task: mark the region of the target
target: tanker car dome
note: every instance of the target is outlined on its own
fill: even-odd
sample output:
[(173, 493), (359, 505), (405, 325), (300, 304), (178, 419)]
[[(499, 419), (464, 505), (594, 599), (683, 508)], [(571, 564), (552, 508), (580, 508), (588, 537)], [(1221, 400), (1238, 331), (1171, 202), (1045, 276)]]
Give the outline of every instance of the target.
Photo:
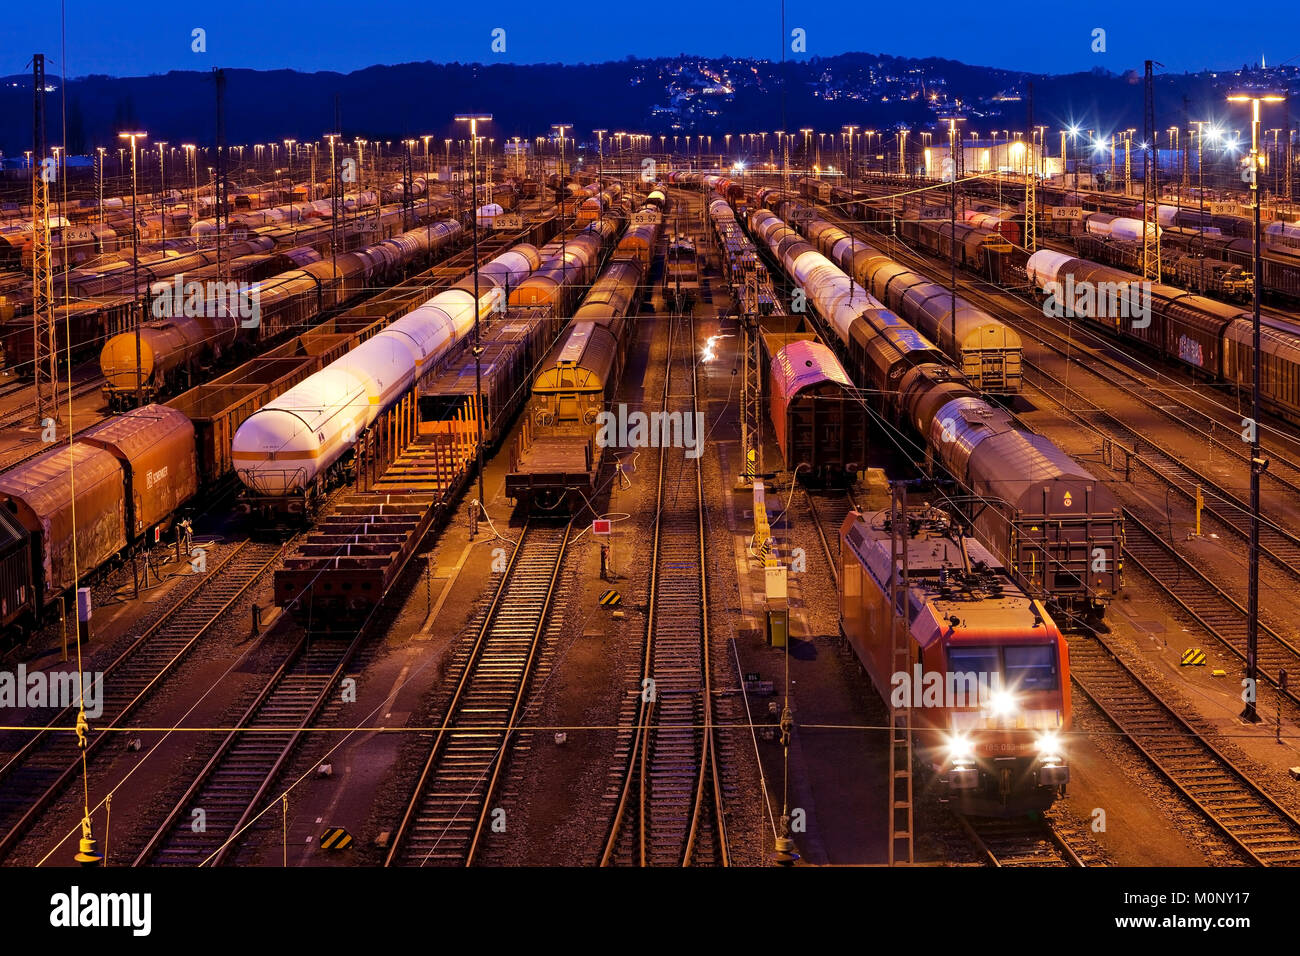
[(496, 203), (488, 203), (481, 207), (477, 211), (477, 218), (479, 226), (486, 225), (490, 225), (496, 217), (504, 212), (503, 207)]

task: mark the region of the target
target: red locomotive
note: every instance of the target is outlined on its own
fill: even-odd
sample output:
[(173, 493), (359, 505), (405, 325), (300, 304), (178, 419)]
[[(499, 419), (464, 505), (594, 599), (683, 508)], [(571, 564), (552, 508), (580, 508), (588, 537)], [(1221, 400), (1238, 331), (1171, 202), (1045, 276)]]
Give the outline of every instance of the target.
[(890, 613), (891, 573), (895, 543), (891, 512), (850, 513), (841, 530), (841, 629), (883, 699), (911, 707), (914, 763), (925, 770), (928, 781), (965, 813), (1002, 816), (1044, 808), (1062, 794), (1069, 777), (1064, 736), (1070, 726), (1068, 645), (1041, 603), (1026, 597), (987, 549), (961, 534), (946, 512), (932, 506), (906, 510), (906, 527), (898, 530), (906, 541), (905, 587), (907, 610), (907, 671), (896, 671)]

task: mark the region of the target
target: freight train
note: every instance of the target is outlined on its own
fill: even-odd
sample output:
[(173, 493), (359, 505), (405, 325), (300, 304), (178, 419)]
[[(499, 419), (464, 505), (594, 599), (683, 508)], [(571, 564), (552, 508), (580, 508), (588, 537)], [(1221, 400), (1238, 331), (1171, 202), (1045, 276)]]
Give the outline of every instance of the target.
[(161, 405), (147, 405), (99, 424), (0, 475), (0, 553), (0, 626), (7, 628), (45, 606), (87, 575), (132, 548), (169, 528), (179, 508), (195, 496), (199, 488), (193, 425), (185, 415)]
[(479, 298), (475, 300), (472, 277), (436, 295), (323, 369), (266, 404), (242, 422), (232, 440), (232, 457), (236, 474), (244, 487), (239, 508), (246, 515), (272, 519), (305, 519), (314, 511), (347, 455), (379, 416), (410, 391), (415, 383), (493, 311), (504, 312), (510, 291), (536, 270), (541, 262), (537, 248), (521, 242), (478, 269)]
[[(1166, 245), (1161, 254), (1162, 277), (1176, 282), (1189, 291), (1231, 301), (1247, 301), (1252, 297), (1254, 285), (1253, 276), (1239, 265), (1215, 258), (1195, 256)], [(1143, 248), (1141, 241), (1111, 240), (1088, 234), (1076, 237), (1075, 245), (1080, 257), (1128, 270), (1142, 270)], [(1166, 230), (1163, 239), (1167, 242), (1170, 232)]]
[[(150, 290), (154, 297), (151, 314), (164, 316), (143, 323), (137, 333), (135, 329), (110, 337), (101, 350), (100, 365), (106, 382), (103, 391), (111, 409), (131, 406), (139, 395), (149, 402), (181, 386), (187, 387), (226, 354), (245, 352), (263, 343), (272, 342), (294, 328), (302, 328), (331, 308), (341, 305), (423, 257), (438, 254), (457, 242), (463, 231), (458, 221), (450, 220), (423, 226), (329, 261), (316, 261), (250, 284), (244, 292), (231, 288), (236, 282), (205, 282), (202, 273), (178, 274), (169, 282), (156, 283)], [(255, 316), (239, 309), (244, 303), (255, 307)], [(190, 283), (197, 283), (197, 292), (190, 296)], [(235, 262), (227, 274), (238, 275)]]
[[(1086, 320), (1123, 340), (1138, 342), (1154, 352), (1202, 376), (1245, 390), (1251, 389), (1254, 361), (1251, 314), (1240, 308), (1159, 283), (1146, 283), (1134, 274), (1051, 250), (1039, 250), (1029, 257), (1026, 267), (1031, 283), (1053, 299), (1053, 305)], [(1262, 405), (1271, 413), (1300, 425), (1300, 331), (1293, 323), (1267, 316), (1262, 319), (1261, 358)], [(1119, 295), (1070, 295), (1071, 290), (1116, 290)]]
[[(76, 360), (100, 350), (111, 336), (135, 327), (132, 298), (141, 289), (152, 288), (175, 277), (216, 266), (218, 258), (216, 247), (196, 248), (177, 254), (158, 251), (140, 255), (137, 267), (129, 258), (129, 242), (127, 259), (116, 259), (61, 273), (56, 277), (63, 288), (56, 290), (56, 299), (71, 299), (56, 323), (56, 348), (61, 361)], [(244, 239), (230, 239), (222, 248), (223, 279), (231, 279), (223, 271), (251, 256), (268, 255), (277, 249), (292, 252), (306, 245), (321, 253), (328, 250), (333, 228), (328, 221), (313, 220), (306, 223), (255, 227)], [(403, 211), (398, 206), (379, 210), (371, 219), (342, 224), (340, 253), (364, 244), (371, 244), (402, 232)], [(33, 375), (33, 346), (31, 315), (0, 323), (0, 341), (5, 351), (5, 366), (24, 376)], [(430, 207), (433, 216), (444, 217), (450, 213), (451, 202), (444, 199)]]
[[(936, 344), (956, 363), (971, 385), (982, 392), (1007, 394), (1021, 391), (1022, 344), (1019, 335), (1007, 325), (950, 290), (897, 263), (866, 242), (808, 211), (794, 220), (802, 235), (864, 288)], [(950, 235), (950, 224), (910, 221), (918, 238), (922, 233), (939, 248), (945, 245)], [(964, 256), (979, 256), (986, 242), (973, 227), (967, 227), (964, 244)]]
[[(1161, 238), (1167, 249), (1173, 248), (1194, 256), (1199, 255), (1237, 267), (1243, 272), (1251, 275), (1253, 281), (1259, 281), (1261, 290), (1274, 293), (1293, 302), (1300, 301), (1300, 255), (1294, 247), (1280, 246), (1264, 246), (1261, 258), (1262, 276), (1254, 276), (1254, 247), (1252, 238), (1208, 233), (1203, 236), (1194, 228), (1173, 230), (1168, 228)], [(1132, 268), (1131, 264), (1117, 262), (1112, 264)], [(1081, 255), (1091, 255), (1080, 248)]]
[(527, 507), (541, 512), (580, 507), (594, 496), (606, 445), (598, 440), (600, 414), (613, 402), (623, 368), (626, 349), (634, 334), (630, 318), (637, 310), (660, 233), (658, 222), (631, 226), (614, 249), (607, 264), (575, 312), (570, 325), (542, 361), (532, 383), (532, 396), (520, 435), (512, 448), (506, 480), (506, 494)]
[(757, 322), (764, 359), (762, 390), (784, 469), (815, 485), (838, 485), (852, 482), (866, 465), (868, 424), (866, 407), (836, 355), (804, 317), (780, 314), (769, 280), (753, 245), (739, 226), (731, 206), (719, 197), (709, 202), (709, 214), (722, 250), (724, 271), (733, 291), (733, 301), (743, 302), (749, 282), (760, 304)]
[(481, 429), (483, 454), (498, 444), (527, 397), (530, 375), (554, 336), (551, 308), (547, 305), (512, 309), (482, 326), (476, 349), (459, 348), (446, 355), (393, 411), (388, 430), (395, 436), (393, 461), (382, 472), (372, 467), (295, 546), (274, 576), (275, 601), (314, 633), (350, 631), (365, 620), (390, 589), (428, 530), (445, 519), (473, 474)]
[(962, 509), (977, 535), (1029, 596), (1082, 617), (1099, 617), (1122, 584), (1123, 518), (1121, 508), (1106, 486), (1047, 439), (1023, 430), (1008, 412), (984, 401), (942, 351), (867, 292), (778, 217), (767, 209), (754, 209), (748, 222), (751, 235), (770, 251), (835, 336), (854, 382), (873, 393), (886, 418), (908, 426), (924, 443), (927, 466), (939, 465), (963, 487)]
[[(925, 771), (925, 784), (942, 799), (971, 815), (1008, 816), (1045, 809), (1064, 793), (1070, 774), (1064, 738), (1072, 726), (1068, 644), (1045, 608), (1019, 588), (995, 554), (960, 533), (960, 525), (941, 509), (922, 505), (900, 514), (897, 529), (893, 512), (850, 513), (841, 528), (839, 590), (841, 630), (883, 700), (911, 708), (913, 761)], [(905, 662), (895, 656), (892, 587), (896, 576), (905, 580)], [(894, 563), (894, 537), (903, 537), (907, 563)]]

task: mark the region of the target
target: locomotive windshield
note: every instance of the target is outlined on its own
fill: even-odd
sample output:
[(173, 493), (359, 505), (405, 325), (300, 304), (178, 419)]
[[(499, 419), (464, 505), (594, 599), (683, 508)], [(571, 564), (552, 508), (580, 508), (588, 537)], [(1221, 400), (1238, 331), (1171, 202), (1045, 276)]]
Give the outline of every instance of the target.
[(1030, 646), (1008, 646), (1004, 648), (1005, 668), (1004, 675), (1010, 686), (1026, 690), (1056, 690), (1058, 685), (1054, 645), (1032, 645)]
[(985, 675), (991, 684), (993, 674), (997, 674), (1002, 686), (1024, 691), (1055, 690), (1059, 687), (1055, 648), (1050, 644), (1039, 645), (981, 646), (950, 646), (947, 650), (949, 669), (951, 673)]

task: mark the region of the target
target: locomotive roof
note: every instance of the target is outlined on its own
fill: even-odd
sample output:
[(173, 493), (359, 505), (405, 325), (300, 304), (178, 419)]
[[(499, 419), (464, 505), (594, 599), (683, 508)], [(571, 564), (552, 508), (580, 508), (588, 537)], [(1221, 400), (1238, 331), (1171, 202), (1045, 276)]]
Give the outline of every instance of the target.
[[(911, 528), (907, 544), (909, 621), (913, 635), (924, 645), (940, 638), (980, 643), (994, 637), (1032, 642), (1055, 639), (1056, 629), (1041, 607), (1015, 585), (995, 557), (974, 538), (958, 538), (945, 528), (926, 523)], [(874, 583), (886, 595), (889, 589), (892, 545), (888, 510), (865, 515), (851, 514), (846, 521), (845, 540)], [(968, 574), (962, 555), (963, 545), (971, 566)]]

